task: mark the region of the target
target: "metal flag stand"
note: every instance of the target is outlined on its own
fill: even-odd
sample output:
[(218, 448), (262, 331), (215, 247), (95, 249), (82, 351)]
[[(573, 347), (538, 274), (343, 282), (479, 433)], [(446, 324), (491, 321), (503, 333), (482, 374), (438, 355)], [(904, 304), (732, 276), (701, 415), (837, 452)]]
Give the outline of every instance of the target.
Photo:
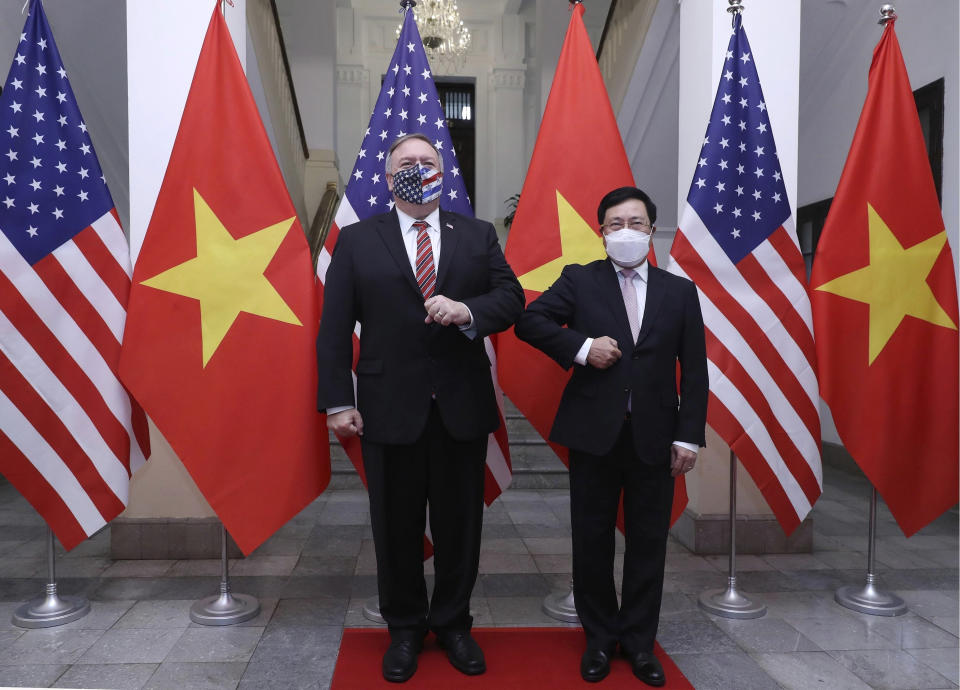
[(735, 534), (736, 526), (736, 476), (737, 458), (731, 449), (730, 454), (730, 506), (729, 510), (730, 532), (730, 544), (728, 582), (726, 590), (709, 590), (702, 593), (698, 601), (699, 607), (707, 612), (724, 618), (741, 619), (750, 619), (762, 617), (766, 612), (766, 606), (760, 603), (755, 603), (737, 591), (736, 582), (736, 570), (735, 566), (736, 546)]
[(365, 618), (373, 622), (381, 624), (386, 624), (385, 620), (380, 612), (379, 603), (379, 597), (375, 595), (366, 600), (363, 610), (363, 614)]
[(58, 626), (80, 619), (90, 611), (89, 600), (80, 596), (59, 596), (55, 572), (55, 554), (52, 530), (48, 526), (47, 531), (48, 581), (44, 595), (17, 608), (12, 616), (12, 624), (25, 628), (45, 628)]
[(570, 589), (567, 593), (557, 592), (547, 595), (542, 604), (542, 611), (547, 615), (557, 620), (575, 624), (579, 623), (579, 618), (576, 612), (572, 579)]
[(835, 601), (842, 606), (864, 614), (884, 616), (896, 616), (904, 614), (908, 609), (905, 603), (899, 596), (876, 589), (875, 560), (876, 520), (878, 497), (877, 488), (872, 488), (870, 508), (868, 543), (868, 561), (866, 579), (866, 583), (862, 588), (850, 585), (840, 587), (835, 594)]
[(221, 556), (222, 572), (220, 584), (220, 593), (200, 600), (194, 603), (190, 611), (190, 617), (193, 622), (204, 625), (213, 626), (225, 626), (241, 623), (257, 616), (260, 610), (260, 603), (254, 596), (240, 594), (232, 594), (228, 571), (227, 544), (227, 531), (221, 522)]

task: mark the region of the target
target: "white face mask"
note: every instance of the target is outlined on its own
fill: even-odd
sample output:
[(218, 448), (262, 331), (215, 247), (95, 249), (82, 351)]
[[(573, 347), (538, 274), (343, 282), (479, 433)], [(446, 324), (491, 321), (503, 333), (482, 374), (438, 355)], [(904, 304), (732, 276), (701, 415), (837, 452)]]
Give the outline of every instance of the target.
[(634, 268), (642, 263), (647, 256), (652, 236), (653, 235), (628, 228), (624, 228), (605, 235), (605, 246), (607, 255), (614, 263), (623, 268)]

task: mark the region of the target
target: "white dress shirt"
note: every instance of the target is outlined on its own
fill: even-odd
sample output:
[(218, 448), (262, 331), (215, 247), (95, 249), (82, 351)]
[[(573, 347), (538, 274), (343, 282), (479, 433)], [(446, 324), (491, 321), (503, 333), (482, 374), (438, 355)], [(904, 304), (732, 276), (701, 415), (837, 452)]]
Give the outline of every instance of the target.
[[(649, 270), (649, 263), (645, 260), (641, 265), (633, 269), (639, 279), (632, 282), (636, 292), (638, 312), (637, 317), (637, 323), (642, 325), (645, 307)], [(582, 366), (586, 366), (588, 353), (595, 339), (588, 336), (574, 358), (575, 363)], [(626, 279), (623, 274), (624, 269), (611, 262), (616, 274), (622, 292)], [(695, 453), (698, 452), (698, 445), (674, 440), (673, 445), (687, 449)], [(618, 343), (622, 352), (632, 348), (632, 344), (628, 349)], [(630, 401), (628, 401), (628, 410), (630, 407)]]

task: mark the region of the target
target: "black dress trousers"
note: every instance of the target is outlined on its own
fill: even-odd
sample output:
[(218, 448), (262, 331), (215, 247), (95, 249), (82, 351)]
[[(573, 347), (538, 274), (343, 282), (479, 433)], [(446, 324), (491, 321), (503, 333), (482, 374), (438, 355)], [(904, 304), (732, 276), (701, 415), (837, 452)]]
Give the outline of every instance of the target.
[[(665, 557), (674, 486), (669, 463), (645, 464), (635, 454), (630, 423), (625, 422), (613, 450), (605, 455), (594, 455), (570, 449), (570, 483), (574, 593), (576, 609), (586, 635), (588, 647), (614, 652), (618, 641), (628, 653), (652, 652), (658, 624), (663, 585)], [(617, 513), (621, 489), (624, 494), (625, 540), (622, 604), (618, 607), (614, 578), (615, 535)]]

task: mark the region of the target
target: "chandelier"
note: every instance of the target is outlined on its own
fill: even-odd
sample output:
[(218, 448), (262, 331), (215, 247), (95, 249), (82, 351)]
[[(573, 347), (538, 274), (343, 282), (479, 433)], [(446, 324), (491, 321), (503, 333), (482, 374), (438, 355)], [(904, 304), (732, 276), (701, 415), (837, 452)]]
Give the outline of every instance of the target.
[[(428, 58), (436, 68), (437, 62), (449, 71), (456, 71), (465, 64), (466, 55), (471, 43), (471, 35), (461, 18), (458, 7), (454, 0), (419, 0), (419, 2), (408, 0), (401, 0), (400, 4), (403, 8), (412, 7)], [(402, 23), (395, 32), (398, 38), (401, 31)]]

